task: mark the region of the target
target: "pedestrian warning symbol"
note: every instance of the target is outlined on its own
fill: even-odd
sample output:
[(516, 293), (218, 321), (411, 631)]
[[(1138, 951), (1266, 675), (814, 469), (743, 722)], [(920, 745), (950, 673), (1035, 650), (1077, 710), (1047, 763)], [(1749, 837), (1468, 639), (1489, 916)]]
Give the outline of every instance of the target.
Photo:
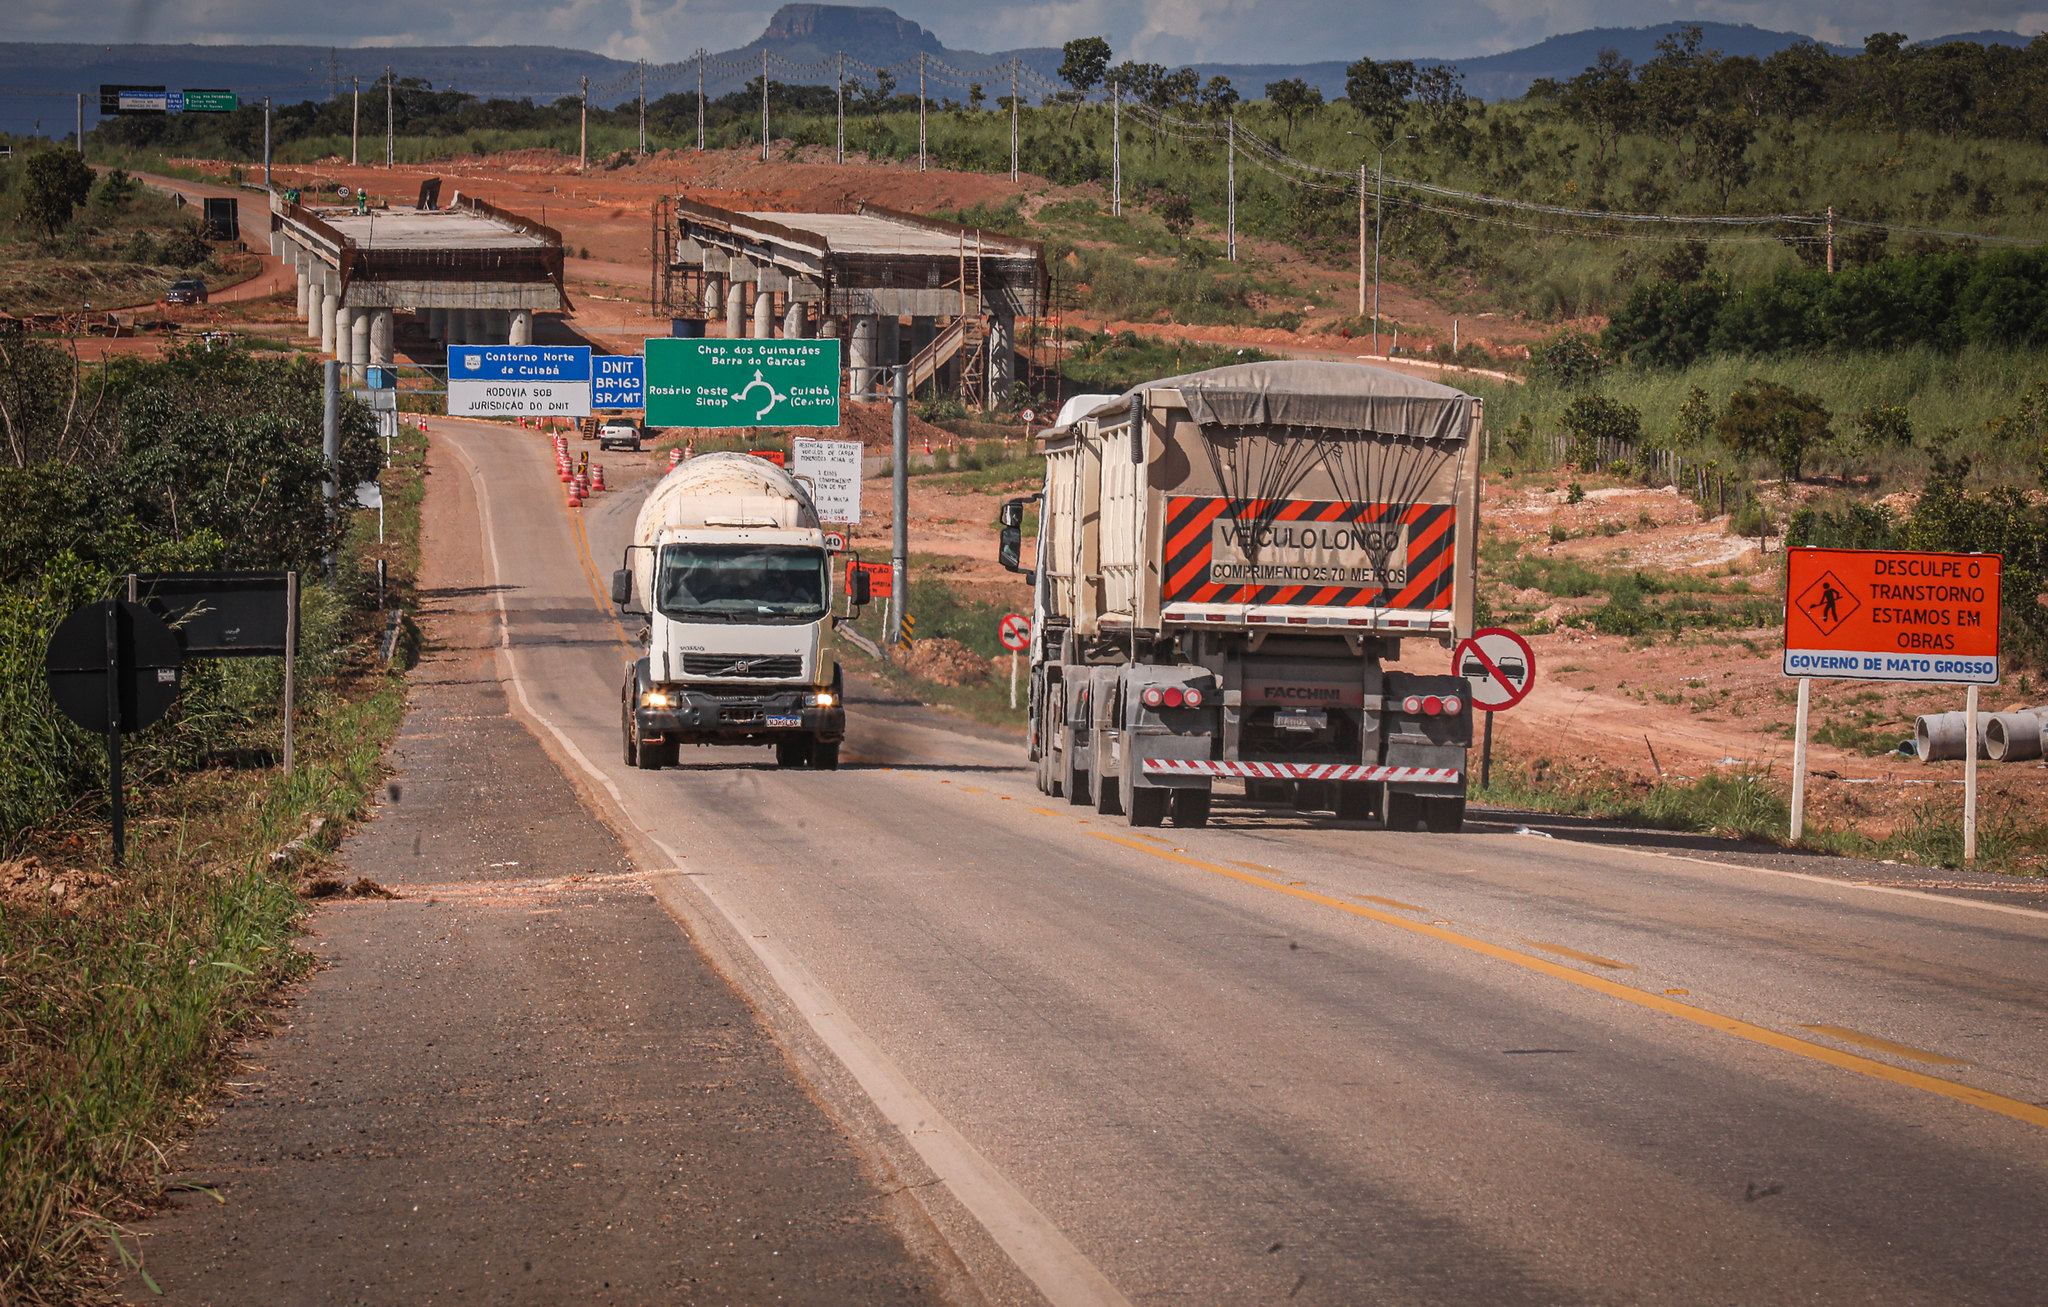
[(1823, 635), (1831, 635), (1858, 610), (1860, 605), (1848, 586), (1832, 570), (1825, 572), (1802, 592), (1798, 602), (1806, 617)]

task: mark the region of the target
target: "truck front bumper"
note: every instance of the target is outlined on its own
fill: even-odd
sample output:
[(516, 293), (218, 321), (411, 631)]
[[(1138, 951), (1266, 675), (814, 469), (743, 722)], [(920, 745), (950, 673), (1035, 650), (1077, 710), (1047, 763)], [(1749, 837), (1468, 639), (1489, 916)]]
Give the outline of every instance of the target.
[(779, 691), (716, 692), (667, 685), (661, 689), (673, 702), (660, 708), (642, 704), (634, 710), (635, 727), (642, 741), (666, 740), (685, 743), (743, 744), (768, 742), (793, 735), (814, 736), (828, 743), (844, 738), (846, 721), (844, 705), (821, 707), (808, 702), (819, 692), (807, 688)]

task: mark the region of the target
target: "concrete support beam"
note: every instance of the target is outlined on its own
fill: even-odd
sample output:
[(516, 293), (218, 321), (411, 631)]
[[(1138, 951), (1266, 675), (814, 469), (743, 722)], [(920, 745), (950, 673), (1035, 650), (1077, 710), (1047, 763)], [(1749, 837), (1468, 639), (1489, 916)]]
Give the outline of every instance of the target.
[(992, 402), (999, 402), (1006, 398), (1016, 378), (1016, 341), (1014, 316), (1000, 314), (991, 318), (988, 345), (988, 393)]
[(738, 338), (746, 335), (746, 319), (747, 307), (751, 301), (750, 291), (751, 287), (748, 283), (735, 281), (729, 284), (725, 302), (726, 336), (730, 338)]
[(533, 336), (533, 313), (529, 310), (512, 310), (507, 343), (514, 345), (531, 345)]
[(750, 335), (758, 339), (767, 339), (773, 337), (773, 297), (770, 291), (760, 290), (755, 294)]
[(349, 379), (351, 385), (362, 386), (366, 379), (366, 369), (370, 361), (371, 351), (371, 325), (375, 310), (358, 310), (352, 316), (350, 327)]
[(854, 315), (850, 320), (851, 332), (848, 351), (849, 389), (854, 395), (865, 395), (870, 391), (876, 378), (875, 370), (879, 321), (875, 315)]

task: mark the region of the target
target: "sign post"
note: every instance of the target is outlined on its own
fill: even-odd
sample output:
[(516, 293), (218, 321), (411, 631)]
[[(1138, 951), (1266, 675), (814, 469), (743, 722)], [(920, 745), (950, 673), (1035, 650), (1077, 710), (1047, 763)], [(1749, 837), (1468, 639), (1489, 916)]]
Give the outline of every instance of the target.
[(2001, 682), (1999, 640), (2002, 559), (2000, 555), (1805, 548), (1787, 549), (1787, 599), (1782, 674), (1801, 681), (1795, 730), (1790, 837), (1795, 841), (1803, 835), (1811, 678), (1959, 684), (1967, 685), (1963, 831), (1964, 862), (1975, 861), (1978, 687)]
[(1469, 680), (1472, 707), (1486, 713), (1480, 773), (1480, 789), (1489, 789), (1494, 713), (1514, 707), (1526, 697), (1535, 683), (1535, 657), (1532, 648), (1520, 634), (1504, 628), (1484, 628), (1459, 643), (1453, 651), (1453, 672)]
[(1032, 622), (1030, 616), (1019, 614), (1005, 615), (999, 625), (999, 643), (1010, 652), (1009, 707), (1014, 710), (1017, 705), (1017, 687), (1019, 652), (1029, 647), (1032, 634)]
[(831, 427), (840, 425), (840, 342), (835, 339), (745, 339), (653, 338), (645, 342), (645, 419), (650, 426), (730, 429), (741, 427)]

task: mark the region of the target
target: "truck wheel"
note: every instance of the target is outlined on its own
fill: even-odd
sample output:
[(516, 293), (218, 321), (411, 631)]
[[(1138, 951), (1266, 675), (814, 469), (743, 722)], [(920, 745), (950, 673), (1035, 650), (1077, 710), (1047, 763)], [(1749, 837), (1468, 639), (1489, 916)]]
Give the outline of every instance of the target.
[(1180, 828), (1199, 828), (1208, 825), (1210, 814), (1212, 793), (1209, 789), (1177, 788), (1168, 792), (1171, 796), (1171, 817), (1173, 825)]
[(810, 753), (810, 764), (813, 769), (822, 770), (836, 770), (839, 765), (840, 741), (828, 742), (814, 741)]
[(1374, 801), (1378, 787), (1368, 782), (1338, 782), (1335, 811), (1339, 820), (1362, 821), (1370, 819), (1374, 814)]
[(1434, 833), (1456, 833), (1462, 830), (1467, 802), (1463, 796), (1427, 797), (1424, 808), (1423, 819), (1427, 829)]
[(1126, 804), (1129, 824), (1133, 827), (1157, 828), (1164, 824), (1174, 791), (1167, 788), (1137, 787), (1127, 796)]
[(1413, 831), (1423, 821), (1425, 806), (1422, 796), (1391, 791), (1386, 794), (1384, 804), (1385, 826), (1388, 831)]
[(674, 755), (670, 751), (675, 747), (659, 742), (649, 743), (632, 736), (629, 743), (632, 764), (638, 769), (651, 770), (659, 770), (664, 764), (665, 759), (672, 760)]
[(1125, 815), (1122, 788), (1122, 778), (1094, 775), (1093, 779), (1096, 790), (1096, 807), (1099, 815), (1110, 816)]
[(775, 741), (776, 761), (779, 767), (789, 768), (803, 766), (811, 760), (813, 742), (811, 737), (780, 737)]
[(622, 745), (623, 761), (630, 766), (637, 766), (636, 732), (633, 727), (632, 712), (629, 699), (622, 697)]
[(1069, 734), (1062, 753), (1065, 776), (1064, 791), (1069, 804), (1075, 806), (1093, 805), (1093, 798), (1090, 786), (1090, 776), (1085, 767), (1077, 766), (1081, 755)]

